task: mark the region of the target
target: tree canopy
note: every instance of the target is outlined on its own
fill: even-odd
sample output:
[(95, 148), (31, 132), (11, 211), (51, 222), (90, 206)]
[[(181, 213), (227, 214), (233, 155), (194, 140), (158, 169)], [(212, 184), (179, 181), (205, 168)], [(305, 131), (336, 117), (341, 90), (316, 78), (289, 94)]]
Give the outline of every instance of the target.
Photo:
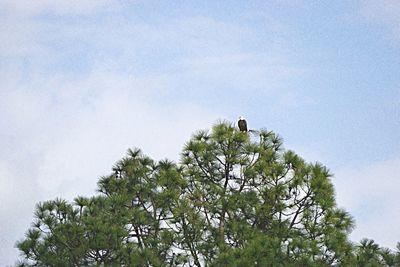
[(127, 155), (115, 164), (110, 174), (99, 179), (97, 189), (99, 193), (91, 197), (77, 196), (72, 203), (57, 199), (37, 204), (32, 226), (27, 232), (25, 238), (16, 244), (23, 258), (17, 266), (89, 266), (93, 265), (116, 266), (400, 266), (400, 253), (379, 247), (374, 241), (365, 239), (358, 244), (353, 244), (348, 237), (355, 224), (349, 213), (337, 206), (329, 170), (320, 163), (308, 163), (292, 151), (283, 149), (281, 137), (270, 131), (241, 132), (228, 122), (215, 124), (211, 131), (198, 131), (184, 146), (179, 164), (168, 160), (154, 161), (138, 149), (128, 150)]

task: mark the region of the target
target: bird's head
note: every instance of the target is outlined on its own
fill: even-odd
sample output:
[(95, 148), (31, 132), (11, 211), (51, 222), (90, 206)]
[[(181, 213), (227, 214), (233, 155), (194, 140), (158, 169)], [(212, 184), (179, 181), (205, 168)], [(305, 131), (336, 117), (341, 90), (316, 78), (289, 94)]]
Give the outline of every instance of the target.
[(241, 117), (240, 115), (239, 120), (245, 120), (245, 119), (242, 115)]

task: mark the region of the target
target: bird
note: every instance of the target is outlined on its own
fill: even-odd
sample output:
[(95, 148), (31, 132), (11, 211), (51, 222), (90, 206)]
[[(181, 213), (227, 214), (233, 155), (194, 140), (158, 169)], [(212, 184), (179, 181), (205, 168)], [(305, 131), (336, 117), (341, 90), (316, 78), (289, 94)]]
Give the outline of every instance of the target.
[(242, 132), (246, 132), (248, 131), (247, 127), (247, 123), (244, 117), (240, 116), (238, 122), (238, 126), (240, 131)]

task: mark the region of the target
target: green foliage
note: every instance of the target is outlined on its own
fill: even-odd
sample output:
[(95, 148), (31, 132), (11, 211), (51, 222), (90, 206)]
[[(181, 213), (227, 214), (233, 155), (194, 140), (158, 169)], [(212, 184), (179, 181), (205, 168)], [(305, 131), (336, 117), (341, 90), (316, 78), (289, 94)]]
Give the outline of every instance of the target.
[(72, 204), (60, 199), (39, 203), (36, 208), (34, 223), (17, 245), (24, 259), (18, 266), (207, 266), (398, 266), (400, 255), (381, 248), (371, 241), (364, 240), (356, 247), (348, 241), (348, 233), (352, 230), (354, 223), (350, 215), (344, 210), (337, 208), (329, 171), (320, 164), (309, 164), (293, 152), (282, 149), (282, 140), (272, 132), (266, 131), (251, 133), (240, 132), (228, 123), (218, 123), (211, 132), (199, 131), (185, 144), (179, 164), (166, 160), (155, 162), (137, 150), (128, 150), (127, 156), (115, 164), (112, 174), (100, 178), (98, 185), (99, 195), (89, 198), (78, 196)]
[(372, 240), (368, 239), (362, 239), (360, 243), (356, 245), (355, 250), (356, 263), (354, 266), (366, 267), (385, 266), (400, 266), (400, 243), (397, 244), (397, 250), (398, 251), (394, 252), (386, 248), (382, 248)]

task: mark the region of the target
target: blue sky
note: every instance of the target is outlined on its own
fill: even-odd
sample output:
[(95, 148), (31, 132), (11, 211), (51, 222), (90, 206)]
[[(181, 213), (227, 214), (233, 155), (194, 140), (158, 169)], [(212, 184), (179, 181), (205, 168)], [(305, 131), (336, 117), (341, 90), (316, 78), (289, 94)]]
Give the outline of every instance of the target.
[(123, 156), (128, 147), (140, 147), (147, 154), (157, 159), (168, 158), (177, 160), (184, 143), (195, 130), (208, 128), (219, 120), (235, 121), (241, 115), (246, 116), (251, 128), (265, 128), (275, 131), (284, 138), (286, 148), (294, 150), (308, 161), (320, 161), (333, 172), (338, 204), (354, 214), (358, 226), (351, 236), (356, 241), (364, 237), (372, 238), (382, 245), (394, 248), (400, 236), (400, 212), (397, 196), (400, 186), (400, 17), (400, 3), (394, 0), (366, 1), (175, 1), (118, 1), (93, 0), (74, 1), (31, 1), (3, 0), (0, 4), (0, 248), (0, 265), (13, 264), (19, 252), (13, 247), (16, 240), (22, 238), (32, 219), (35, 203), (58, 196), (69, 199), (79, 195), (93, 195), (98, 177), (108, 173), (113, 163)]

